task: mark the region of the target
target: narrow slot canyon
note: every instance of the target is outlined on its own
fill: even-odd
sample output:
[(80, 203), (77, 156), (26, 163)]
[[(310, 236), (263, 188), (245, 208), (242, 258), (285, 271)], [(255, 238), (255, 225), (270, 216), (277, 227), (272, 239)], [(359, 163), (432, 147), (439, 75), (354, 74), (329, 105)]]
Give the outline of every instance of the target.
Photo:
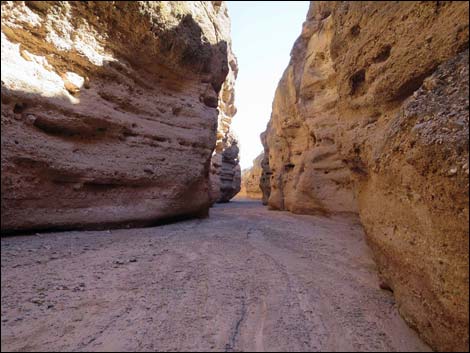
[(469, 351), (469, 2), (381, 2), (325, 1), (299, 2), (169, 1), (2, 1), (1, 59), (1, 351), (40, 351), (358, 351)]

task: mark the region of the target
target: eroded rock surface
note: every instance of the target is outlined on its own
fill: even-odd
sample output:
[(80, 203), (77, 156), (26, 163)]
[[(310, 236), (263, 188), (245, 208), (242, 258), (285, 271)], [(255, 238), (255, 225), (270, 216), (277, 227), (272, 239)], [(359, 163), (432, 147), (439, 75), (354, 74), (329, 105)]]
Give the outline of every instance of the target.
[(267, 203), (272, 208), (304, 213), (350, 211), (359, 212), (383, 280), (382, 287), (393, 289), (401, 314), (436, 350), (468, 350), (469, 295), (468, 248), (468, 191), (469, 108), (468, 93), (468, 2), (388, 2), (384, 3), (342, 2), (313, 2), (300, 37), (295, 43), (288, 66), (276, 92), (271, 120), (263, 137), (267, 159), (264, 172)]
[(269, 153), (269, 146), (266, 139), (267, 133), (270, 129), (271, 121), (268, 122), (267, 130), (260, 135), (261, 141), (264, 149), (263, 158), (261, 162), (261, 167), (262, 169), (260, 179), (260, 188), (262, 192), (262, 201), (263, 205), (267, 205), (271, 194), (271, 180), (272, 172), (269, 163), (270, 154)]
[(228, 202), (240, 191), (241, 183), (241, 175), (239, 163), (239, 153), (238, 140), (230, 128), (232, 120), (236, 112), (236, 108), (234, 104), (235, 96), (235, 91), (234, 86), (238, 71), (238, 67), (236, 59), (229, 47), (229, 72), (219, 95), (219, 112), (216, 147), (212, 158), (211, 169), (211, 196), (212, 202)]
[(261, 153), (258, 157), (254, 159), (252, 167), (242, 171), (241, 182), (241, 190), (238, 196), (254, 199), (262, 199), (262, 191), (260, 186), (262, 174), (262, 168), (261, 164), (264, 158), (264, 153)]
[(234, 134), (229, 130), (223, 132), (223, 139), (218, 144), (212, 158), (211, 169), (211, 174), (210, 178), (211, 182), (211, 197), (212, 203), (218, 202), (219, 203), (229, 202), (240, 190), (241, 186), (241, 170), (239, 164), (239, 152), (238, 141)]
[(226, 105), (233, 105), (233, 99), (225, 92), (233, 88), (234, 76), (226, 76), (234, 70), (229, 37), (230, 24), (225, 3), (217, 1), (210, 2), (2, 2), (2, 104), (1, 108), (2, 152), (2, 210), (1, 214), (2, 230), (17, 231), (45, 228), (69, 228), (146, 223), (174, 217), (206, 214), (211, 202), (209, 177), (211, 158), (217, 140), (218, 108), (221, 100), (225, 114), (231, 114)]
[[(317, 22), (306, 23), (301, 36), (297, 41), (292, 51), (292, 60), (281, 79), (275, 94), (271, 119), (264, 137), (265, 153), (269, 157), (270, 189), (268, 204), (272, 209), (283, 209), (298, 213), (314, 213), (331, 211), (357, 212), (356, 200), (353, 193), (350, 172), (338, 153), (335, 135), (337, 124), (335, 112), (338, 96), (335, 84), (336, 76), (330, 51), (330, 43), (334, 33), (334, 23), (331, 17), (320, 26)], [(312, 35), (314, 40), (309, 40)]]

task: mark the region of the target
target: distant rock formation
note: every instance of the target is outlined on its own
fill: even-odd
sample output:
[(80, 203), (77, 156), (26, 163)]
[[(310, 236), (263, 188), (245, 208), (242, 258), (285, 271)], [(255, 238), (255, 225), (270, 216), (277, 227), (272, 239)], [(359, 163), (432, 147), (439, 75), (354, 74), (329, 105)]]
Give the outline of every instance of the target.
[(359, 212), (378, 266), (383, 286), (393, 290), (402, 316), (434, 348), (441, 351), (468, 351), (469, 295), (469, 186), (468, 181), (469, 129), (468, 70), (469, 2), (315, 2), (311, 6), (301, 35), (292, 49), (291, 60), (279, 84), (274, 100), (271, 120), (263, 137), (266, 159), (263, 164), (263, 189), (268, 207), (302, 213)]
[(212, 202), (216, 202), (221, 203), (228, 202), (240, 191), (241, 185), (241, 172), (239, 164), (239, 151), (238, 142), (235, 136), (229, 131), (228, 131), (221, 142), (222, 149), (220, 151), (216, 151), (212, 159), (211, 173), (212, 191)]
[[(210, 177), (211, 159), (217, 140), (217, 128), (219, 119), (219, 133), (226, 134), (227, 128), (221, 129), (220, 122), (233, 115), (233, 87), (237, 64), (230, 49), (230, 23), (225, 2), (218, 1), (163, 2), (65, 2), (2, 2), (2, 67), (1, 142), (2, 196), (1, 231), (30, 231), (35, 229), (96, 228), (133, 224), (144, 225), (172, 218), (206, 215), (212, 203)], [(237, 143), (224, 135), (222, 151), (228, 150)], [(239, 160), (224, 152), (235, 171)], [(233, 172), (232, 188), (236, 189), (237, 178)], [(222, 183), (223, 194), (227, 187)]]
[(230, 128), (233, 116), (236, 114), (236, 108), (234, 104), (235, 96), (234, 86), (238, 71), (238, 67), (236, 59), (230, 49), (229, 51), (229, 72), (219, 95), (219, 112), (216, 147), (212, 158), (211, 169), (211, 198), (212, 202), (228, 202), (240, 191), (241, 175), (239, 163), (239, 151), (237, 139)]
[[(263, 158), (261, 162), (261, 167), (262, 169), (260, 179), (260, 188), (262, 192), (262, 201), (263, 205), (267, 205), (271, 194), (271, 180), (272, 172), (269, 163), (269, 146), (266, 140), (267, 133), (263, 132), (260, 137), (264, 148)], [(270, 120), (267, 127), (267, 131), (269, 131), (271, 122)]]
[(248, 198), (257, 199), (262, 199), (263, 194), (260, 185), (262, 174), (262, 168), (261, 164), (264, 158), (264, 153), (261, 153), (253, 162), (252, 167), (244, 170), (241, 177), (241, 190), (239, 196)]

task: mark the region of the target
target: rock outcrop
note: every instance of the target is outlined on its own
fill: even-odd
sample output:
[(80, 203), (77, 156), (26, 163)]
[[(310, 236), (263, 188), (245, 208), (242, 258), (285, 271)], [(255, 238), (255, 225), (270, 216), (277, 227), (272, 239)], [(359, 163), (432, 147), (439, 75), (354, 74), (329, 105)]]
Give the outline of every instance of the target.
[(238, 141), (232, 132), (227, 131), (221, 142), (221, 150), (216, 149), (212, 158), (211, 171), (211, 197), (212, 203), (216, 202), (221, 203), (228, 202), (240, 191), (241, 185), (241, 170), (239, 164), (239, 152)]
[(238, 196), (254, 199), (262, 199), (263, 194), (261, 188), (261, 179), (263, 171), (261, 165), (264, 158), (264, 153), (262, 153), (253, 160), (253, 164), (251, 168), (246, 169), (242, 171), (241, 182), (241, 190)]
[(230, 24), (225, 3), (220, 1), (172, 2), (2, 2), (2, 73), (1, 138), (2, 198), (1, 231), (21, 231), (37, 229), (78, 228), (133, 224), (149, 224), (171, 218), (206, 215), (212, 202), (210, 179), (211, 159), (217, 139), (218, 110), (229, 116), (233, 116), (233, 85), (236, 62), (230, 49)]
[(272, 121), (268, 122), (267, 130), (260, 135), (261, 141), (264, 149), (263, 158), (261, 162), (261, 167), (262, 171), (261, 172), (260, 181), (259, 185), (262, 193), (262, 201), (263, 205), (267, 205), (270, 198), (271, 192), (271, 180), (272, 172), (269, 163), (269, 146), (266, 139), (267, 133), (270, 129), (271, 122)]
[(236, 137), (230, 129), (231, 125), (232, 119), (236, 113), (236, 108), (234, 104), (235, 98), (235, 91), (234, 86), (238, 71), (238, 65), (236, 59), (229, 47), (228, 57), (229, 59), (229, 72), (220, 92), (219, 96), (218, 105), (219, 112), (216, 147), (212, 158), (211, 169), (211, 198), (212, 202), (227, 202), (235, 196), (239, 192), (241, 180), (239, 161), (239, 154), (238, 141)]
[(469, 129), (468, 70), (469, 2), (313, 2), (301, 34), (292, 51), (290, 63), (281, 80), (275, 96), (271, 120), (263, 137), (267, 159), (264, 164), (265, 196), (270, 207), (304, 213), (319, 212), (359, 212), (378, 266), (383, 287), (393, 290), (402, 316), (436, 350), (468, 351), (469, 295), (469, 188), (468, 179)]
[[(318, 22), (306, 23), (303, 30), (292, 51), (292, 60), (280, 81), (273, 102), (271, 119), (266, 132), (262, 137), (266, 155), (269, 159), (270, 193), (268, 204), (272, 209), (288, 210), (295, 213), (313, 213), (334, 211), (341, 212), (357, 212), (357, 206), (352, 186), (351, 173), (337, 151), (335, 136), (337, 122), (335, 118), (335, 112), (338, 96), (335, 84), (336, 74), (330, 51), (330, 43), (334, 34), (334, 23), (331, 17), (319, 26)], [(310, 36), (317, 37), (309, 41)]]

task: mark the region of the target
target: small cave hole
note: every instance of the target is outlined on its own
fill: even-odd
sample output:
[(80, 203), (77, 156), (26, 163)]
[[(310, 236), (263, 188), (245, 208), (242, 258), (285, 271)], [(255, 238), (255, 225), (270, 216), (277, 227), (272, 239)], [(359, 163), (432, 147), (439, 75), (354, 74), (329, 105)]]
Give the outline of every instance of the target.
[(326, 10), (321, 13), (321, 18), (322, 20), (330, 16), (331, 15), (331, 11), (330, 10)]
[(293, 169), (295, 166), (295, 164), (289, 163), (285, 165), (284, 166), (285, 171), (289, 171)]
[(176, 116), (177, 116), (181, 113), (182, 109), (181, 107), (173, 107), (172, 110), (172, 114)]
[(351, 95), (352, 95), (358, 92), (359, 88), (362, 86), (365, 81), (365, 69), (361, 69), (352, 75), (350, 78)]
[(16, 115), (17, 114), (21, 113), (25, 111), (27, 107), (27, 104), (25, 103), (16, 103), (14, 106), (13, 111)]
[(380, 51), (374, 59), (374, 63), (378, 63), (386, 61), (389, 58), (391, 50), (391, 46), (389, 45), (385, 45), (387, 46), (382, 47)]
[(350, 30), (351, 35), (354, 37), (358, 36), (360, 34), (361, 30), (360, 26), (357, 24), (353, 26)]

